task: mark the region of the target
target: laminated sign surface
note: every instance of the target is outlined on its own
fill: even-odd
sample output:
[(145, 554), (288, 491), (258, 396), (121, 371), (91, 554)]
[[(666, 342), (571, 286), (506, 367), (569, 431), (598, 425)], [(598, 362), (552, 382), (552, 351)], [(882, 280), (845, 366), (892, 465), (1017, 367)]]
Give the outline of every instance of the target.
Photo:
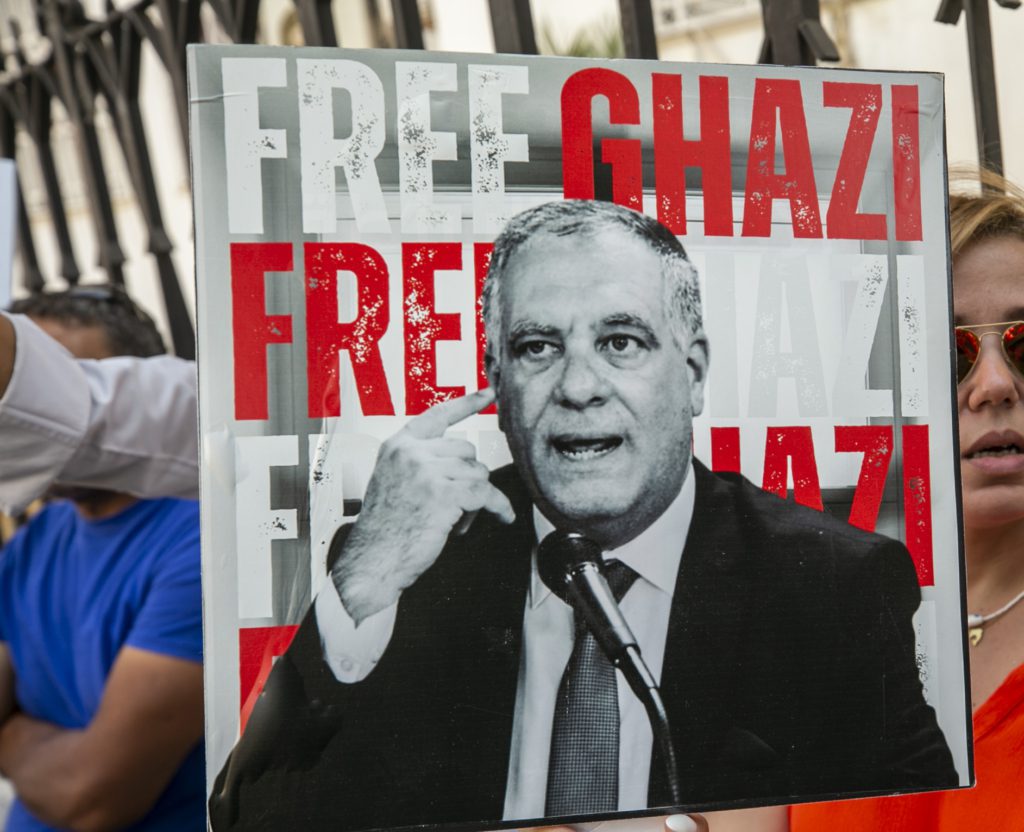
[(968, 786), (973, 779), (963, 623), (941, 79), (938, 75), (415, 52), (201, 46), (189, 50), (198, 286), (209, 802), (213, 830), (356, 830), (423, 825), (487, 828)]

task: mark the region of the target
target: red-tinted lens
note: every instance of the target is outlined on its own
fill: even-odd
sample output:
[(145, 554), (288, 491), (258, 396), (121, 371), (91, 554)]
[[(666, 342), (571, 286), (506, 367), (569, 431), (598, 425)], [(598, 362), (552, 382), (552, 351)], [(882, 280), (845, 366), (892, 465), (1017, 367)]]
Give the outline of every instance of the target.
[(978, 337), (969, 330), (957, 328), (955, 332), (955, 336), (957, 359), (957, 383), (962, 382), (967, 376), (977, 360), (980, 349), (980, 342)]
[(1024, 322), (1019, 322), (1007, 328), (1003, 335), (1002, 341), (1005, 354), (1012, 365), (1018, 372), (1024, 375)]

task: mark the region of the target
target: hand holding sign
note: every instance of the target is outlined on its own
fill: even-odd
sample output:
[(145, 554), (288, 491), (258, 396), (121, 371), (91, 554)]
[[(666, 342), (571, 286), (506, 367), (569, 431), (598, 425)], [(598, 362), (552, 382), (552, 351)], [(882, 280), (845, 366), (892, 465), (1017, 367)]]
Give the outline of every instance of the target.
[(331, 575), (347, 613), (358, 622), (389, 606), (434, 563), (454, 528), (464, 532), (478, 511), (486, 510), (508, 524), (514, 520), (514, 512), (506, 496), (489, 482), (489, 470), (476, 459), (476, 449), (470, 442), (444, 436), (446, 430), (494, 402), (494, 393), (487, 389), (436, 405), (410, 421), (382, 445), (368, 486), (361, 513)]

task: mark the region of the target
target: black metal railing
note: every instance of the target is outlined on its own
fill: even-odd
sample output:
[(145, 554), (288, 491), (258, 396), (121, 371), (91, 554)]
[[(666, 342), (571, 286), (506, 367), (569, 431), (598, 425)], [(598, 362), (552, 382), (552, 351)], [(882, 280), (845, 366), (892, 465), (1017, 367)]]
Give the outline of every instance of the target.
[[(0, 156), (15, 158), (15, 139), (19, 128), (34, 148), (31, 162), (19, 158), (19, 165), (37, 165), (57, 248), (55, 275), (43, 274), (23, 195), (18, 202), (19, 252), (24, 289), (39, 292), (57, 275), (73, 285), (81, 275), (68, 222), (64, 193), (52, 147), (55, 104), (64, 109), (72, 126), (102, 273), (111, 283), (124, 283), (125, 256), (119, 237), (97, 123), (101, 100), (108, 114), (145, 224), (146, 248), (155, 263), (175, 353), (194, 358), (194, 330), (173, 258), (173, 245), (164, 220), (147, 134), (140, 110), (141, 58), (144, 46), (151, 45), (170, 81), (182, 149), (187, 148), (186, 43), (204, 41), (203, 9), (208, 9), (222, 33), (238, 44), (257, 41), (260, 0), (139, 0), (116, 10), (110, 3), (103, 19), (88, 19), (77, 0), (38, 0), (35, 23), (49, 47), (45, 57), (29, 60), (22, 47), (23, 31), (13, 14), (6, 14), (9, 49), (1, 56), (6, 70), (0, 78)], [(937, 20), (953, 24), (966, 11), (981, 162), (1002, 169), (987, 0), (941, 0)], [(761, 0), (765, 34), (760, 61), (794, 65), (839, 59), (837, 48), (820, 23), (819, 0)], [(536, 54), (539, 50), (529, 0), (488, 0), (496, 52)], [(657, 59), (658, 49), (651, 0), (619, 0), (623, 53), (628, 57)], [(330, 0), (293, 0), (305, 44), (331, 46), (340, 43)], [(418, 0), (390, 0), (392, 31), (386, 41), (402, 48), (424, 48), (424, 29)], [(376, 0), (365, 0), (368, 18), (379, 27), (381, 16)], [(996, 0), (1003, 7), (1017, 8), (1021, 0)]]

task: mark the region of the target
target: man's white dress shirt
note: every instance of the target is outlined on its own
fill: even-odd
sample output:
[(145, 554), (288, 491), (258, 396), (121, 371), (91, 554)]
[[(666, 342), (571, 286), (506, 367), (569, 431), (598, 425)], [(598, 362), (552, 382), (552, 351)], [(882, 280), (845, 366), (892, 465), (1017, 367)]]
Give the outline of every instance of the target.
[[(535, 547), (529, 590), (524, 602), (523, 637), (503, 819), (543, 818), (546, 798), (548, 759), (557, 690), (574, 646), (573, 610), (545, 586), (537, 572)], [(620, 608), (635, 635), (643, 657), (654, 677), (660, 681), (673, 594), (685, 540), (692, 518), (695, 494), (694, 477), (689, 472), (677, 498), (651, 526), (623, 547), (603, 553), (606, 559), (617, 558), (640, 575), (621, 601)], [(314, 603), (326, 661), (339, 682), (355, 684), (368, 676), (388, 646), (396, 617), (397, 603), (356, 625), (343, 608), (333, 584), (328, 581)], [(616, 672), (620, 716), (619, 811), (646, 808), (653, 738), (646, 712), (621, 673)], [(554, 527), (534, 508), (533, 517), (537, 541), (544, 538)]]
[(171, 357), (78, 360), (23, 315), (7, 315), (15, 328), (16, 348), (12, 378), (0, 403), (0, 510), (15, 514), (37, 497), (55, 480), (131, 493), (143, 497), (198, 497), (198, 464), (196, 372), (194, 363)]

